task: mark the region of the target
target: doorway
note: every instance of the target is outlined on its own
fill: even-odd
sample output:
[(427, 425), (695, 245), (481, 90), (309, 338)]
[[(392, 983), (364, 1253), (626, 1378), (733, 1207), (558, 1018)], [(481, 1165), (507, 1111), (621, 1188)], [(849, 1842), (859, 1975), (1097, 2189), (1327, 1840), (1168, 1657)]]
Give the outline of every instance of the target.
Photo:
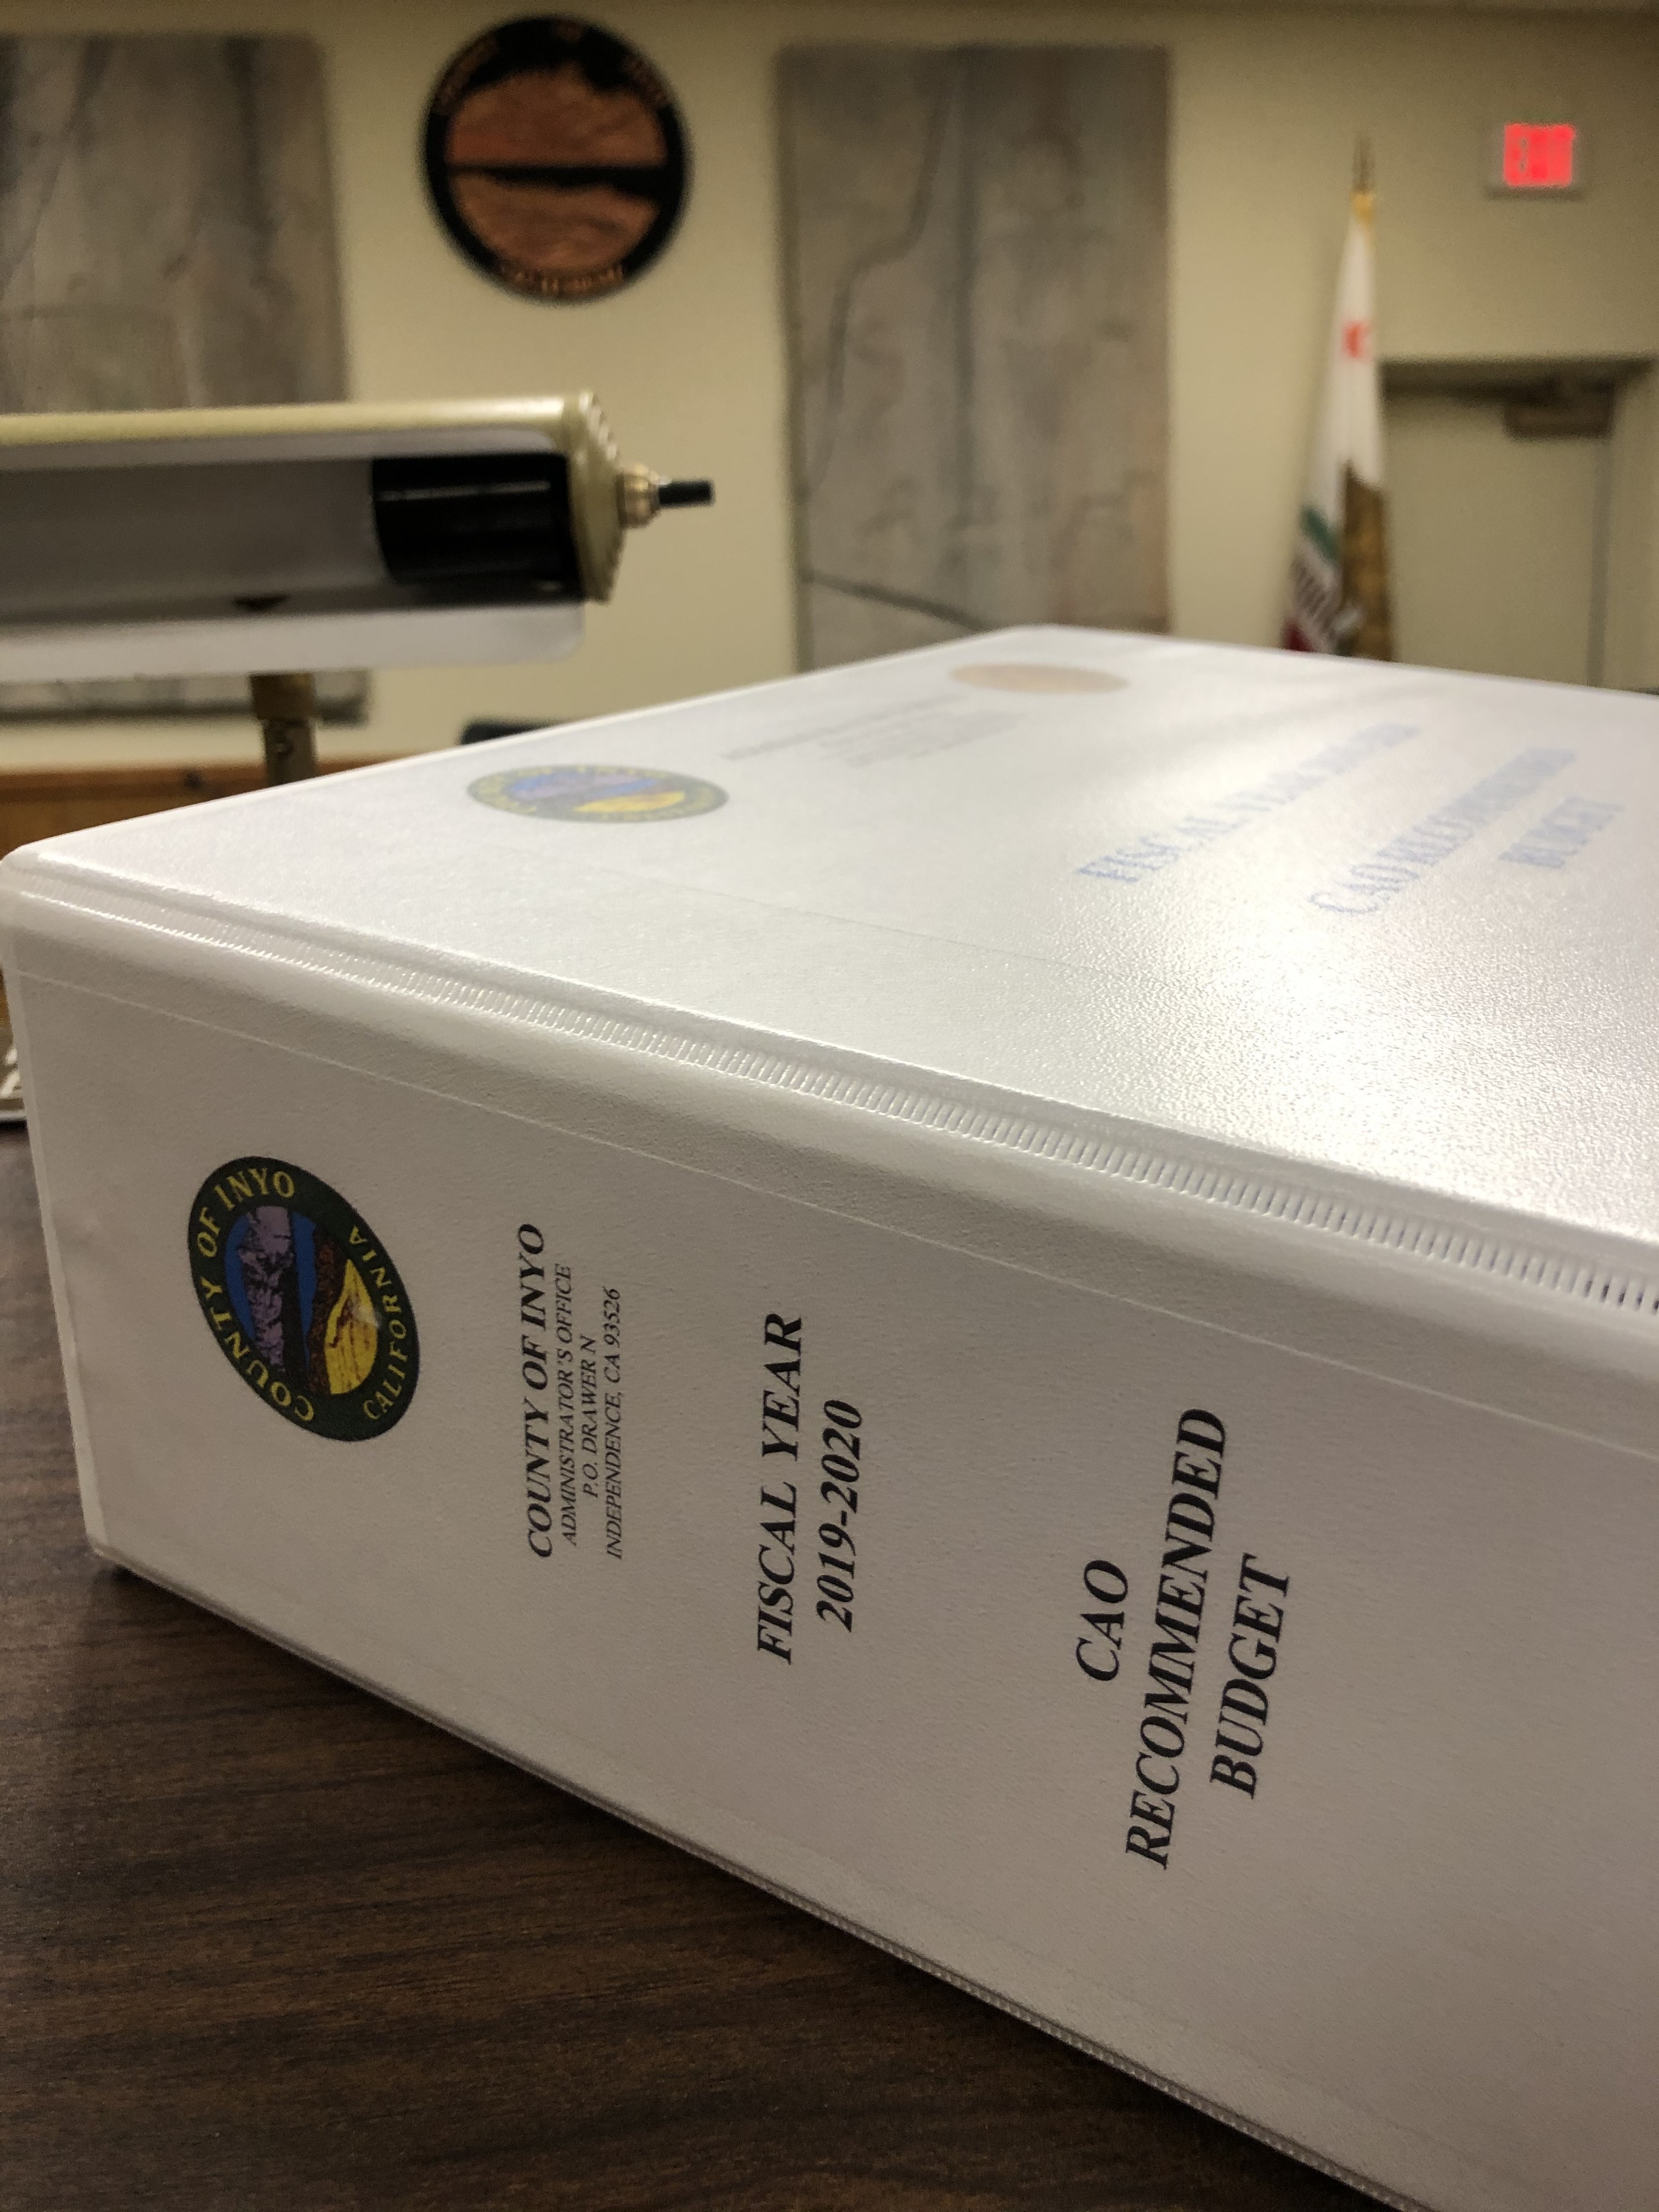
[(1613, 540), (1614, 446), (1620, 389), (1644, 362), (1573, 364), (1392, 363), (1385, 378), (1385, 431), (1397, 659), (1417, 665), (1582, 684), (1607, 682)]

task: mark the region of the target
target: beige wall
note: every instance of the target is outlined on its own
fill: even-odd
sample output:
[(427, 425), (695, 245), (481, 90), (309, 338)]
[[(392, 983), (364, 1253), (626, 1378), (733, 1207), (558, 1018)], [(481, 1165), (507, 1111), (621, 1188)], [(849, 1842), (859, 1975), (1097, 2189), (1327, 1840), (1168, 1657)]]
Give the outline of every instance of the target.
[[(594, 386), (630, 455), (718, 482), (711, 514), (669, 517), (630, 545), (616, 605), (593, 611), (584, 651), (562, 666), (384, 674), (370, 731), (340, 734), (340, 750), (447, 744), (469, 715), (573, 717), (777, 676), (793, 665), (787, 437), (787, 367), (780, 315), (770, 70), (779, 46), (802, 39), (1162, 42), (1173, 52), (1171, 587), (1175, 629), (1193, 636), (1267, 643), (1274, 636), (1357, 131), (1370, 131), (1378, 162), (1381, 328), (1384, 352), (1413, 356), (1659, 352), (1659, 191), (1652, 183), (1652, 120), (1659, 112), (1659, 22), (1643, 15), (943, 4), (831, 5), (805, 0), (616, 0), (592, 13), (645, 48), (678, 90), (694, 143), (694, 184), (679, 240), (649, 276), (621, 296), (580, 307), (538, 305), (501, 293), (461, 262), (428, 211), (416, 155), (418, 125), (438, 68), (466, 38), (528, 0), (128, 0), (125, 5), (0, 3), (0, 30), (308, 30), (327, 55), (350, 360), (356, 397), (460, 396)], [(1659, 610), (1648, 603), (1659, 553), (1653, 498), (1659, 409), (1638, 408), (1624, 438), (1613, 679), (1659, 683)], [(1570, 114), (1585, 126), (1594, 169), (1584, 199), (1548, 205), (1496, 203), (1481, 191), (1481, 131), (1504, 115)], [(136, 730), (0, 731), (0, 762), (219, 756), (252, 742), (234, 727), (175, 724)]]

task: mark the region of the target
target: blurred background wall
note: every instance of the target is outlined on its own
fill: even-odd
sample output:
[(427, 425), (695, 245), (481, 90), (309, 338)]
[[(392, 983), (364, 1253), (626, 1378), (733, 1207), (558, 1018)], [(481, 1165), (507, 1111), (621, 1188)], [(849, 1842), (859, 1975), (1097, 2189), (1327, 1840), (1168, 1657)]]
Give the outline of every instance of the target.
[[(643, 533), (630, 546), (616, 605), (592, 611), (586, 648), (558, 666), (380, 673), (368, 725), (324, 738), (353, 754), (451, 743), (467, 720), (580, 717), (785, 675), (798, 664), (776, 94), (779, 52), (801, 42), (1099, 43), (1164, 46), (1169, 60), (1169, 619), (1175, 634), (1266, 646), (1275, 640), (1329, 316), (1355, 134), (1370, 133), (1377, 171), (1381, 351), (1389, 358), (1659, 355), (1659, 21), (1649, 12), (1228, 6), (830, 4), (828, 0), (614, 0), (592, 17), (642, 48), (672, 83), (692, 137), (693, 184), (680, 237), (653, 270), (616, 297), (581, 305), (542, 305), (500, 291), (462, 261), (430, 213), (419, 161), (419, 128), (438, 71), (466, 40), (516, 9), (448, 0), (0, 0), (0, 33), (263, 32), (308, 33), (322, 51), (343, 300), (348, 389), (358, 398), (511, 394), (593, 386), (630, 457), (717, 481), (716, 507)], [(1624, 395), (1616, 434), (1607, 679), (1659, 686), (1659, 419), (1647, 378)], [(225, 759), (252, 752), (251, 726), (188, 720), (10, 726), (0, 732), (0, 765)], [(1565, 115), (1583, 125), (1593, 164), (1584, 198), (1546, 204), (1497, 202), (1482, 189), (1486, 132), (1504, 118)]]

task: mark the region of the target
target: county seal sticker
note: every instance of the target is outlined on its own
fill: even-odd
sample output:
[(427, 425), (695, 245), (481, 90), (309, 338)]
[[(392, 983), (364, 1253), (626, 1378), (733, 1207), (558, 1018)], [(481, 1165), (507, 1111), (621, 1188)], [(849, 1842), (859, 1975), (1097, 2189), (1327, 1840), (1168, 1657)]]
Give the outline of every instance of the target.
[(187, 1240), (192, 1282), (201, 1310), (224, 1356), (251, 1389), (289, 1421), (313, 1434), (338, 1441), (361, 1441), (382, 1434), (402, 1417), (414, 1395), (418, 1374), (418, 1346), (413, 1312), (398, 1271), (368, 1223), (328, 1184), (288, 1162), (257, 1156), (237, 1158), (216, 1169), (204, 1182), (192, 1205)]
[(696, 777), (638, 767), (580, 764), (513, 769), (483, 777), (469, 787), (470, 795), (480, 803), (514, 813), (573, 822), (623, 825), (661, 822), (707, 813), (726, 804), (727, 793), (718, 786)]

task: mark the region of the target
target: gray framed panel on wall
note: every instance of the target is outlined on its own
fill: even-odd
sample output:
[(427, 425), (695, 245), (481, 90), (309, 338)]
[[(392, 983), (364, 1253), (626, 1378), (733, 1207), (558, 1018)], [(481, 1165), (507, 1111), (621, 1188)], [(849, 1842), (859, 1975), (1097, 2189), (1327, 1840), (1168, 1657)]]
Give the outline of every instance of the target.
[(845, 44), (789, 49), (780, 60), (780, 116), (791, 346), (799, 615), (803, 664), (824, 666), (1013, 623), (1055, 621), (1156, 631), (1167, 626), (1167, 60), (1163, 50), (1100, 46), (915, 47)]
[[(0, 410), (16, 412), (246, 404), (333, 399), (345, 396), (345, 360), (319, 52), (306, 38), (142, 35), (0, 37)], [(247, 710), (246, 685), (221, 677), (0, 686), (0, 716)], [(349, 673), (319, 679), (324, 712), (348, 720), (362, 709), (367, 679)]]

